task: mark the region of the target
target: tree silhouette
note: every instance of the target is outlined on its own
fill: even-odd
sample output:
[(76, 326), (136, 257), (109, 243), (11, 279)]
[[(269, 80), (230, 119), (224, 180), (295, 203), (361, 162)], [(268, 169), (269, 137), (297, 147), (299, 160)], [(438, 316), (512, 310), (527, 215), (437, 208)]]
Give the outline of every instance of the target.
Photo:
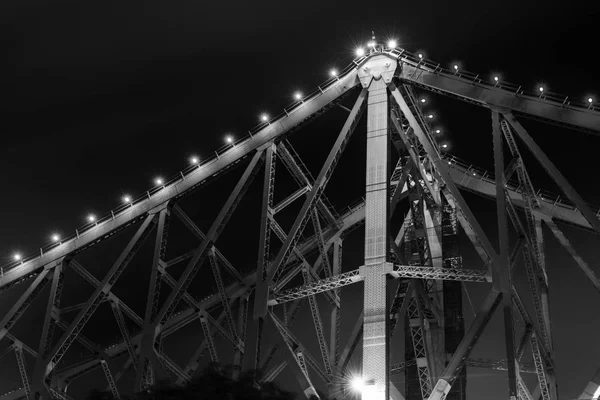
[[(163, 381), (146, 390), (140, 392), (133, 395), (120, 397), (126, 400), (293, 400), (296, 395), (282, 389), (277, 385), (271, 382), (257, 383), (254, 378), (255, 374), (251, 371), (240, 374), (239, 378), (235, 380), (231, 378), (231, 369), (215, 364), (211, 364), (197, 377), (187, 384), (182, 386)], [(92, 390), (86, 400), (114, 400), (112, 394), (108, 391)]]

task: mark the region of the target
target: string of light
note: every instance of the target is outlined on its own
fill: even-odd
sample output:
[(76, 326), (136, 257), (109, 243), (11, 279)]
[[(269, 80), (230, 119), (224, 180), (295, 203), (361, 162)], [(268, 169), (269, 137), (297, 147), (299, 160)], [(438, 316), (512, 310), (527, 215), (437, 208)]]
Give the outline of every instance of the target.
[[(400, 60), (402, 55), (408, 59), (412, 58), (419, 63), (426, 62), (424, 52), (419, 52), (416, 57), (403, 49), (399, 49), (396, 38), (388, 40), (385, 46), (379, 44), (373, 39), (366, 44), (371, 54), (378, 51), (394, 54)], [(340, 79), (340, 72), (333, 67), (329, 72), (331, 79), (318, 87), (318, 91), (314, 91), (310, 96), (304, 97), (302, 92), (297, 91), (292, 95), (295, 102), (292, 107), (302, 105), (310, 98), (323, 92), (323, 89)], [(342, 74), (348, 73), (356, 68), (363, 59), (369, 56), (364, 47), (359, 47), (354, 51), (357, 57), (351, 66), (345, 68)], [(286, 108), (283, 113), (271, 121), (267, 113), (263, 113), (258, 117), (262, 124), (254, 128), (255, 132), (277, 119), (289, 114)], [(65, 243), (57, 232), (50, 235), (51, 243), (39, 249), (42, 256), (45, 248), (52, 247)], [(545, 84), (537, 84), (538, 97), (547, 100), (554, 101), (554, 96), (550, 97)], [(502, 82), (500, 75), (495, 73), (491, 79), (494, 87), (505, 89), (511, 84)], [(81, 232), (98, 225), (98, 218), (93, 214), (88, 214), (86, 218), (88, 224), (83, 227)], [(587, 105), (587, 109), (596, 110), (594, 96), (589, 95), (585, 97), (584, 105)], [(459, 72), (462, 68), (458, 62), (452, 62), (450, 71), (455, 75), (461, 76)], [(224, 140), (227, 145), (226, 151), (236, 145), (232, 135), (226, 135)], [(164, 188), (166, 184), (162, 177), (157, 177), (153, 180), (156, 186), (151, 189)], [(19, 264), (26, 261), (19, 251), (13, 253), (12, 257), (15, 262)], [(128, 195), (123, 195), (122, 202), (126, 205), (133, 206), (136, 201)], [(198, 156), (190, 156), (190, 164), (198, 168), (202, 166)], [(150, 196), (150, 191), (146, 191), (146, 195), (140, 197), (140, 201)], [(446, 143), (442, 143), (441, 147), (446, 150), (450, 146)], [(427, 103), (427, 99), (422, 98), (418, 101), (422, 104)], [(571, 105), (566, 96), (563, 105)], [(523, 94), (520, 85), (515, 93)], [(433, 119), (435, 114), (428, 114), (426, 118)], [(438, 128), (434, 132), (439, 135), (442, 131)], [(114, 210), (108, 215), (114, 216)], [(219, 150), (215, 152), (218, 159)], [(76, 229), (77, 238), (80, 232)], [(250, 139), (253, 131), (249, 131)], [(184, 176), (182, 171), (178, 176)], [(437, 66), (434, 72), (438, 71)], [(445, 72), (440, 68), (440, 72)], [(474, 177), (477, 174), (473, 172)], [(35, 258), (35, 256), (27, 259)]]

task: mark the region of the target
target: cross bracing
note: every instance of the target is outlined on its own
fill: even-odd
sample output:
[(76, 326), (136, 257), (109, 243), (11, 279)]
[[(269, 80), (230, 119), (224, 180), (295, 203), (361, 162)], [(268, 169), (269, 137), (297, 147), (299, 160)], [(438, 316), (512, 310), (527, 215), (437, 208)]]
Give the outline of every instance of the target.
[[(556, 398), (557, 379), (547, 300), (547, 279), (540, 226), (546, 225), (597, 289), (600, 285), (593, 269), (577, 252), (559, 226), (565, 223), (599, 233), (598, 210), (587, 205), (532, 139), (515, 116), (526, 116), (595, 133), (600, 131), (600, 113), (592, 107), (584, 108), (550, 96), (530, 96), (508, 85), (488, 84), (466, 73), (446, 71), (407, 52), (379, 46), (277, 117), (251, 131), (248, 136), (201, 165), (192, 167), (57, 244), (41, 250), (39, 255), (2, 268), (0, 292), (23, 286), (27, 287), (1, 319), (0, 336), (14, 351), (24, 388), (5, 394), (3, 398), (29, 397), (31, 392), (47, 397), (67, 398), (68, 383), (98, 369), (103, 371), (111, 391), (118, 397), (123, 373), (135, 374), (135, 391), (162, 377), (182, 383), (189, 380), (202, 359), (221, 360), (221, 354), (233, 353), (240, 369), (244, 352), (253, 351), (259, 367), (267, 367), (274, 351), (267, 351), (268, 340), (281, 340), (290, 357), (267, 370), (263, 380), (272, 380), (285, 368), (293, 368), (304, 393), (317, 394), (316, 385), (327, 384), (331, 394), (339, 392), (340, 379), (363, 334), (363, 379), (374, 387), (377, 397), (397, 396), (389, 386), (389, 373), (403, 371), (407, 380), (404, 397), (438, 399), (460, 394), (466, 378), (465, 367), (507, 370), (509, 395), (528, 399), (538, 392), (544, 400)], [(496, 168), (492, 175), (441, 151), (415, 99), (413, 88), (429, 90), (482, 106), (492, 111)], [(385, 154), (391, 135), (399, 161), (389, 173), (369, 172), (365, 198), (346, 210), (335, 207), (325, 196), (326, 187), (362, 115), (366, 113), (369, 149), (367, 157)], [(262, 179), (264, 170), (261, 261), (255, 274), (234, 265), (217, 240), (254, 179)], [(359, 93), (353, 107), (342, 106), (347, 118), (320, 172), (313, 175), (288, 141), (290, 134), (324, 111)], [(180, 201), (236, 165), (245, 170), (205, 234), (184, 211)], [(146, 242), (154, 244), (151, 285), (144, 310), (138, 312), (116, 293), (115, 284)], [(344, 308), (342, 287), (363, 281), (367, 329), (353, 330), (345, 350), (339, 353), (339, 316)], [(37, 350), (26, 345), (10, 331), (47, 286), (51, 295), (42, 324), (43, 337)], [(504, 312), (506, 359), (483, 360), (469, 356), (495, 310)], [(498, 252), (458, 189), (496, 199), (501, 241)], [(534, 295), (535, 315), (531, 315), (512, 283), (510, 269), (515, 268), (508, 245), (509, 219), (522, 238), (513, 252), (524, 257)], [(507, 141), (513, 157), (520, 158), (514, 147), (528, 148), (564, 193), (558, 196), (536, 190), (522, 160), (512, 161), (501, 152), (503, 140)], [(492, 288), (469, 327), (443, 317), (463, 312), (455, 296), (465, 282), (477, 282)], [(97, 343), (82, 334), (87, 322), (106, 305), (110, 307), (121, 339), (111, 347)], [(96, 247), (135, 230), (120, 253), (98, 278), (79, 259)], [(167, 353), (166, 338), (195, 323), (201, 343), (193, 357), (181, 365)], [(386, 344), (390, 319), (413, 327), (405, 332), (415, 357), (390, 366)], [(367, 260), (346, 266), (337, 259), (341, 242), (365, 222), (367, 233)], [(170, 259), (167, 255), (169, 224), (177, 218), (199, 242), (193, 249)], [(308, 298), (318, 346), (307, 345), (295, 335), (292, 321), (304, 297)], [(64, 274), (81, 276), (93, 293), (80, 304), (60, 304)], [(480, 269), (465, 268), (451, 244), (460, 228), (482, 259)], [(293, 176), (297, 189), (278, 203), (273, 203), (278, 157)], [(214, 292), (200, 298), (192, 294), (194, 279), (203, 264), (209, 264)], [(389, 235), (388, 218), (398, 203), (408, 200), (410, 211), (397, 234)], [(398, 279), (405, 290), (390, 314), (384, 295), (388, 277)], [(276, 221), (295, 203), (302, 204), (291, 228)], [(86, 348), (88, 354), (74, 363), (67, 355), (74, 345)], [(317, 298), (321, 293), (332, 313), (329, 328)], [(539, 388), (529, 387), (519, 374), (535, 372)], [(245, 331), (257, 324), (257, 344), (249, 342)], [(386, 156), (366, 165), (376, 171), (389, 161)], [(248, 299), (251, 295), (256, 323), (248, 322)], [(415, 377), (419, 391), (407, 383)], [(449, 325), (462, 332), (452, 337)], [(27, 356), (36, 361), (28, 369)]]

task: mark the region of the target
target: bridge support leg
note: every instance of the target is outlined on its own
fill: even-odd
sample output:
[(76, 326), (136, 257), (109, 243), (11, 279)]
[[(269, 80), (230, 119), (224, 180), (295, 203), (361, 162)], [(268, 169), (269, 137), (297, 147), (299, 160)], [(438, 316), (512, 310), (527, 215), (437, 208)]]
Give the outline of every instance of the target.
[(367, 123), (367, 155), (365, 227), (365, 264), (361, 269), (361, 274), (364, 278), (364, 308), (363, 357), (363, 379), (365, 384), (362, 396), (363, 400), (387, 400), (389, 396), (388, 328), (387, 315), (386, 272), (391, 271), (392, 264), (387, 263), (389, 248), (387, 223), (389, 202), (388, 189), (388, 155), (389, 151), (388, 126), (388, 105), (387, 86), (382, 78), (370, 82), (369, 89)]
[(494, 151), (496, 186), (496, 197), (499, 244), (499, 255), (493, 263), (493, 284), (495, 289), (502, 293), (502, 303), (504, 318), (505, 344), (506, 350), (508, 373), (509, 400), (516, 400), (518, 395), (517, 384), (517, 369), (515, 355), (515, 345), (512, 310), (511, 287), (511, 273), (509, 263), (509, 256), (508, 227), (506, 206), (504, 164), (502, 134), (500, 124), (500, 114), (496, 111), (492, 111), (492, 120)]

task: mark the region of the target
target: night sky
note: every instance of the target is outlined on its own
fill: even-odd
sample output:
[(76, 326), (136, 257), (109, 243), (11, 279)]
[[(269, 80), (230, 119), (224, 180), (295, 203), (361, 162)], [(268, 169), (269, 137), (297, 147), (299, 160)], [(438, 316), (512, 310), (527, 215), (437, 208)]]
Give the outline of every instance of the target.
[[(501, 2), (399, 2), (383, 3), (307, 1), (303, 2), (210, 2), (190, 1), (98, 2), (11, 0), (0, 3), (2, 61), (0, 65), (0, 117), (1, 125), (0, 168), (3, 186), (0, 206), (0, 266), (10, 263), (14, 252), (30, 255), (49, 242), (52, 232), (67, 236), (84, 223), (86, 214), (104, 215), (117, 206), (124, 193), (137, 197), (150, 187), (155, 176), (170, 177), (186, 166), (189, 155), (207, 158), (222, 145), (225, 133), (240, 137), (257, 123), (260, 112), (276, 115), (291, 102), (294, 90), (309, 92), (326, 79), (330, 67), (344, 68), (354, 57), (354, 48), (369, 41), (372, 29), (380, 39), (397, 38), (399, 46), (413, 52), (423, 51), (427, 57), (448, 67), (458, 61), (462, 68), (486, 76), (499, 72), (501, 78), (533, 91), (541, 83), (546, 89), (580, 101), (593, 94), (600, 102), (600, 80), (594, 60), (597, 50), (600, 3), (575, 1), (552, 8), (532, 0)], [(561, 399), (577, 398), (597, 367), (600, 349), (595, 343), (600, 317), (597, 313), (598, 295), (563, 249), (548, 238), (550, 293)], [(588, 202), (599, 205), (597, 153), (600, 137), (524, 120), (526, 128)], [(431, 109), (454, 155), (492, 171), (491, 117), (484, 110), (430, 94)], [(323, 131), (335, 135), (345, 119), (344, 111), (334, 110), (293, 137), (298, 151), (315, 175), (335, 136), (321, 140)], [(241, 173), (239, 169), (208, 190), (211, 200), (188, 201), (186, 207), (204, 229), (208, 228), (219, 201)], [(470, 398), (505, 399), (502, 373), (475, 369), (468, 383)], [(350, 155), (339, 165), (359, 175), (357, 182), (364, 180), (361, 146), (364, 142), (364, 121), (349, 147)], [(597, 259), (597, 237), (572, 228), (563, 228), (590, 264)], [(494, 241), (494, 203), (471, 195), (464, 195)], [(337, 175), (326, 192), (340, 208), (360, 198), (361, 185), (349, 190)], [(479, 357), (503, 357), (502, 334), (483, 337)], [(238, 238), (235, 232), (226, 234), (225, 254), (235, 253), (237, 240), (249, 248), (258, 242), (258, 230)], [(559, 192), (527, 154), (530, 174), (538, 188)], [(359, 267), (362, 252), (349, 248), (344, 259), (344, 271)], [(233, 222), (244, 224), (246, 219), (256, 225), (259, 209), (248, 206)], [(253, 269), (255, 253), (247, 258), (232, 254), (246, 273)], [(19, 385), (13, 378), (0, 373), (0, 393)], [(465, 267), (480, 268), (482, 263), (466, 249)], [(282, 375), (284, 385), (297, 391), (292, 375)], [(356, 310), (352, 306), (343, 325), (350, 327)], [(473, 288), (474, 303), (486, 293)], [(502, 327), (496, 317), (489, 327), (498, 330)], [(516, 274), (520, 285), (526, 281), (523, 272)], [(252, 194), (251, 204), (260, 204), (259, 198)], [(10, 302), (2, 297), (1, 312)]]

